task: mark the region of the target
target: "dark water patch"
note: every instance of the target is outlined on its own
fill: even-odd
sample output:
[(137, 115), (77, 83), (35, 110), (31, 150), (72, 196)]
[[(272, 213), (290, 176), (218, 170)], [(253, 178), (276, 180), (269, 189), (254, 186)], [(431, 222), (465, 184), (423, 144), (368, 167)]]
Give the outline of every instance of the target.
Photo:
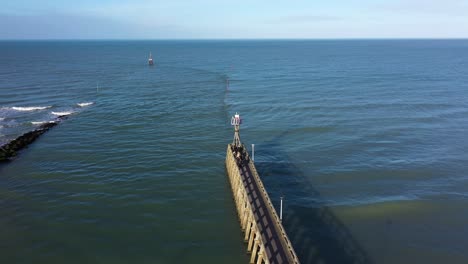
[[(285, 196), (285, 203), (283, 223), (287, 231), (289, 237), (302, 263), (372, 263), (368, 255), (355, 239), (351, 233), (335, 214), (324, 204), (317, 203), (306, 206), (295, 203), (288, 205), (289, 201), (293, 201), (305, 197), (312, 197), (317, 201), (321, 200), (320, 194), (309, 182), (302, 171), (292, 163), (288, 155), (284, 153), (279, 145), (273, 141), (262, 143), (262, 156), (266, 154), (269, 158), (276, 157), (271, 161), (256, 162), (257, 168), (268, 190), (278, 212), (279, 212), (279, 196)], [(274, 160), (281, 161), (276, 163)]]

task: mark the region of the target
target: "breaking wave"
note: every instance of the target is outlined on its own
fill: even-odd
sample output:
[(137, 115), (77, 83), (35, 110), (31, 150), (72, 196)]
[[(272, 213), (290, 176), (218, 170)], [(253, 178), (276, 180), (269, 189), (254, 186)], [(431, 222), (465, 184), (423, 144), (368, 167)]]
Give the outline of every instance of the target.
[(10, 109), (18, 111), (34, 111), (47, 109), (52, 107), (50, 106), (32, 106), (30, 107), (11, 107)]
[(32, 121), (31, 124), (34, 125), (41, 125), (47, 123), (55, 123), (55, 121)]
[(66, 111), (62, 112), (50, 112), (54, 115), (59, 116), (64, 116), (69, 115), (73, 113), (72, 111)]
[(81, 107), (84, 107), (94, 104), (94, 102), (84, 102), (82, 103), (78, 103), (77, 105)]

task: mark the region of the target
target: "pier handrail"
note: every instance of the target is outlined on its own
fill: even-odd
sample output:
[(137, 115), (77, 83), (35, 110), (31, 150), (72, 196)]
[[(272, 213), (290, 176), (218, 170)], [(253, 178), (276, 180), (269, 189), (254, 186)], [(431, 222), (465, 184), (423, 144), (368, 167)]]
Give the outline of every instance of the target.
[[(255, 238), (259, 240), (259, 245), (261, 248), (260, 252), (266, 252), (265, 247), (264, 248), (265, 243), (263, 239), (261, 235)], [(246, 206), (249, 212), (253, 215), (254, 211), (251, 206), (250, 202), (246, 202)], [(234, 154), (230, 151), (230, 143), (228, 146), (228, 154), (232, 160), (235, 160)], [(248, 195), (247, 191), (245, 188), (241, 188), (242, 193), (246, 198)], [(258, 226), (256, 221), (253, 221), (253, 229), (255, 230), (259, 230)], [(236, 186), (237, 185), (232, 181), (234, 180), (230, 178), (231, 184), (231, 189), (232, 187), (234, 192), (234, 186)], [(237, 175), (241, 175), (241, 174), (238, 167), (236, 166), (234, 170), (236, 171)], [(270, 262), (267, 257), (264, 260), (266, 264), (270, 264)], [(242, 181), (239, 177), (240, 182), (236, 184), (243, 184), (242, 183)], [(242, 205), (236, 203), (237, 208), (238, 207)]]
[(266, 190), (260, 177), (253, 163), (245, 146), (243, 144), (243, 150), (245, 154), (249, 161), (249, 167), (253, 174), (254, 178), (258, 185), (264, 200), (270, 209), (268, 210), (275, 222), (275, 227), (279, 233), (284, 237), (281, 239), (281, 243), (285, 243), (282, 246), (288, 249), (290, 260), (293, 263), (299, 263), (299, 260), (296, 254), (280, 220)]

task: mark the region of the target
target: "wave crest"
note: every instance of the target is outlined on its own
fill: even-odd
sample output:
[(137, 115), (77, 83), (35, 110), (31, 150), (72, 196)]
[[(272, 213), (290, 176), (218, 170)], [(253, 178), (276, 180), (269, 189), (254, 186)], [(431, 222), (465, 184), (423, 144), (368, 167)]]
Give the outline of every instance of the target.
[(83, 107), (90, 106), (88, 105), (92, 105), (95, 103), (93, 102), (84, 102), (82, 103), (77, 103), (78, 106)]
[(57, 121), (31, 121), (31, 124), (36, 125), (40, 125), (48, 123), (54, 123)]
[(66, 111), (62, 112), (50, 112), (54, 115), (59, 116), (64, 116), (69, 115), (73, 113), (72, 111)]
[(39, 106), (23, 107), (19, 107), (13, 106), (15, 107), (11, 107), (10, 109), (18, 111), (34, 111), (47, 109), (52, 107), (50, 106)]

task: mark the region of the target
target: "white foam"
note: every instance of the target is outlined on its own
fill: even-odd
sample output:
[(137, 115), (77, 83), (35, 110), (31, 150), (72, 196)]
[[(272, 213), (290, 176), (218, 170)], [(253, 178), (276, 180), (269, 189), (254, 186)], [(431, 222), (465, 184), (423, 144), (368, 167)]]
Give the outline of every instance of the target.
[(94, 104), (94, 102), (84, 102), (82, 103), (78, 103), (77, 105), (81, 107), (84, 107)]
[(69, 115), (73, 113), (72, 111), (66, 111), (62, 112), (50, 112), (54, 115), (59, 116), (64, 116)]
[(32, 106), (30, 107), (11, 107), (11, 109), (18, 111), (31, 111), (42, 110), (47, 109), (52, 107), (50, 106)]
[(36, 125), (40, 125), (48, 123), (55, 123), (55, 121), (32, 121), (31, 124)]
[(46, 123), (46, 121), (31, 121), (31, 124), (36, 125), (40, 125)]
[(0, 118), (0, 121), (3, 121), (4, 119), (5, 118)]

